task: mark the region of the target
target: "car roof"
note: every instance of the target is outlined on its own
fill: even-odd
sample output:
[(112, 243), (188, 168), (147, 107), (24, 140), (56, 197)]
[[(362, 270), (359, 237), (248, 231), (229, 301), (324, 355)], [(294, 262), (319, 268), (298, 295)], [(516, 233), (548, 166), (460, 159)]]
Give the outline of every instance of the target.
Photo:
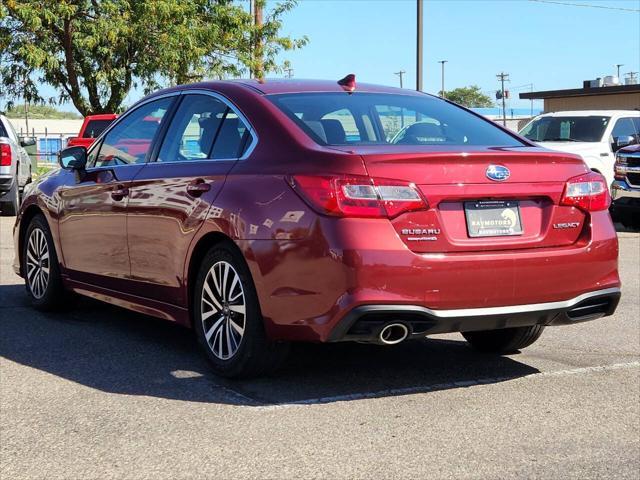
[(578, 117), (581, 116), (640, 116), (640, 111), (634, 110), (583, 110), (579, 111), (561, 111), (545, 113), (540, 115), (541, 116), (557, 117), (572, 116)]
[[(252, 79), (236, 79), (232, 80), (206, 81), (198, 83), (182, 85), (160, 91), (166, 93), (171, 91), (195, 88), (216, 90), (219, 87), (227, 85), (240, 85), (257, 93), (265, 95), (288, 93), (331, 92), (344, 92), (344, 89), (338, 84), (338, 80), (287, 79), (266, 79), (262, 80)], [(387, 86), (364, 83), (360, 83), (356, 81), (356, 87), (355, 92), (384, 93), (411, 95), (429, 95), (422, 92), (418, 92), (410, 89), (403, 89)]]
[(113, 120), (119, 116), (116, 114), (110, 113), (108, 114), (98, 114), (88, 115), (84, 118), (86, 119), (93, 120)]

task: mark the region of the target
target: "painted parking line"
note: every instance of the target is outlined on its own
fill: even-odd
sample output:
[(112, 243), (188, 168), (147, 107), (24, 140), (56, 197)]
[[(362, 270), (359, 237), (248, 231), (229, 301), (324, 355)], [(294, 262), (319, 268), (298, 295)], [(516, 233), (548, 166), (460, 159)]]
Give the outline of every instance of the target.
[[(370, 392), (362, 392), (351, 394), (313, 398), (279, 404), (270, 405), (248, 406), (248, 408), (263, 410), (271, 410), (296, 407), (305, 407), (330, 403), (413, 394), (424, 393), (434, 391), (468, 387), (505, 382), (507, 381), (520, 382), (533, 381), (548, 377), (558, 377), (596, 373), (618, 370), (634, 369), (640, 367), (640, 361), (598, 366), (585, 367), (536, 373), (517, 378), (511, 377), (486, 377), (478, 379), (458, 382), (440, 383), (431, 385), (392, 389)], [(233, 391), (240, 396), (249, 399), (246, 395)]]

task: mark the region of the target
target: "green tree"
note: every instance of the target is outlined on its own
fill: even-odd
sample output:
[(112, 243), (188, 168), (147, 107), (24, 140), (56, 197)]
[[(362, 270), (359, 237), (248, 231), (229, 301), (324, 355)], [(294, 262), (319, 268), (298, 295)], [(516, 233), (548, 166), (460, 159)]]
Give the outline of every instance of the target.
[[(23, 98), (29, 103), (44, 103), (40, 86), (47, 83), (61, 92), (55, 102), (71, 102), (82, 115), (120, 111), (127, 94), (131, 88), (140, 86), (147, 92), (164, 85), (187, 83), (207, 78), (222, 78), (242, 75), (248, 71), (257, 76), (286, 67), (277, 63), (277, 55), (283, 51), (301, 47), (307, 43), (306, 37), (298, 39), (280, 35), (283, 15), (297, 4), (296, 0), (284, 0), (265, 14), (262, 24), (254, 24), (253, 17), (245, 8), (246, 4), (222, 0), (0, 0), (0, 95), (12, 98)], [(264, 8), (266, 0), (256, 0), (257, 8)]]
[[(61, 111), (49, 105), (28, 105), (28, 117), (34, 119), (76, 119), (83, 118), (79, 115), (72, 112)], [(11, 105), (5, 112), (6, 116), (10, 118), (23, 118), (25, 114), (25, 104), (17, 104), (15, 105)]]
[(475, 85), (472, 85), (468, 87), (460, 87), (445, 93), (446, 98), (451, 101), (470, 108), (473, 107), (491, 107), (495, 105), (492, 99), (481, 91), (479, 86)]

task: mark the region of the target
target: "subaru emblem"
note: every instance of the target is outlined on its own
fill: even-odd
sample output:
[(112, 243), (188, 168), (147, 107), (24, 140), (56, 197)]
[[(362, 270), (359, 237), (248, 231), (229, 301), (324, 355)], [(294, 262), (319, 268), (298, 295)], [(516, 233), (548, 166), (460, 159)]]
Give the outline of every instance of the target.
[(510, 172), (508, 168), (504, 166), (500, 165), (492, 165), (487, 166), (486, 173), (486, 177), (494, 181), (503, 181), (507, 180), (510, 176)]

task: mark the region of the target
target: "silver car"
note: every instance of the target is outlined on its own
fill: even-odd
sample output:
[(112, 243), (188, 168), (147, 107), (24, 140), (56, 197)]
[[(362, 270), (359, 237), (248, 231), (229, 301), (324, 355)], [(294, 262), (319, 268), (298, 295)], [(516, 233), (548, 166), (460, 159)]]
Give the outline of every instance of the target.
[(0, 114), (0, 209), (3, 215), (13, 216), (17, 213), (23, 189), (27, 184), (31, 182), (33, 169), (31, 159), (23, 147), (35, 144), (35, 139), (20, 139), (11, 124), (5, 116)]

